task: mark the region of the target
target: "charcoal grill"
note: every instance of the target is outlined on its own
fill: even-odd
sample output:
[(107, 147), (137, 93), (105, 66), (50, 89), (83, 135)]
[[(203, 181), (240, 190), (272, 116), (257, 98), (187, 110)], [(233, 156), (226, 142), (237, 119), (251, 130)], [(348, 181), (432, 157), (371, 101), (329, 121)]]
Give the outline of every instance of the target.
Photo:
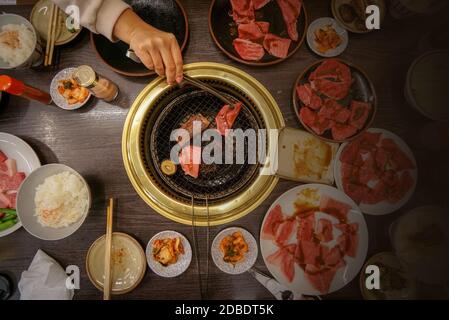
[[(258, 206), (271, 192), (279, 179), (274, 176), (262, 176), (259, 171), (263, 165), (250, 163), (226, 165), (201, 165), (200, 176), (196, 179), (184, 174), (180, 167), (174, 176), (167, 176), (161, 172), (160, 164), (170, 157), (170, 152), (175, 143), (170, 141), (170, 134), (192, 115), (200, 113), (211, 121), (211, 128), (215, 127), (214, 118), (224, 103), (216, 97), (191, 85), (180, 87), (167, 85), (164, 79), (158, 78), (145, 88), (134, 103), (128, 115), (123, 134), (122, 148), (125, 167), (128, 175), (134, 187), (143, 200), (159, 213), (175, 221), (191, 225), (191, 198), (195, 199), (197, 225), (204, 227), (207, 223), (205, 202), (208, 198), (211, 225), (219, 225), (242, 217)], [(270, 93), (256, 80), (240, 70), (224, 65), (212, 63), (197, 63), (185, 66), (185, 72), (190, 76), (209, 84), (226, 96), (241, 101), (244, 106), (234, 126), (241, 129), (279, 129), (285, 125), (281, 113)], [(276, 143), (267, 138), (267, 149)], [(248, 159), (247, 153), (244, 160)]]

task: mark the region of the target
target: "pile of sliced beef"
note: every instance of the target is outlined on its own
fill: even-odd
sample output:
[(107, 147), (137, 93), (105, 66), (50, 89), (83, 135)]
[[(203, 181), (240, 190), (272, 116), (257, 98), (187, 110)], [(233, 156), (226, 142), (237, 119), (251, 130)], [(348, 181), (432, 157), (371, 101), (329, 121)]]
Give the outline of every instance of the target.
[(360, 131), (364, 129), (371, 113), (372, 107), (370, 103), (355, 100), (351, 100), (350, 103), (345, 105), (342, 101), (348, 99), (353, 81), (350, 69), (347, 65), (335, 59), (327, 59), (310, 74), (307, 83), (297, 86), (297, 95), (303, 105), (300, 110), (300, 118), (304, 125), (305, 125), (318, 135), (323, 136), (329, 129), (334, 140), (341, 141), (345, 140), (355, 135)]
[(299, 38), (297, 30), (297, 21), (301, 12), (302, 4), (302, 0), (276, 0), (281, 9), (290, 39), (280, 37), (269, 32), (270, 26), (269, 22), (260, 21), (256, 21), (255, 15), (255, 11), (264, 7), (271, 0), (230, 0), (232, 8), (233, 18), (238, 27), (238, 37), (233, 41), (233, 45), (236, 51), (242, 59), (250, 61), (260, 61), (264, 56), (266, 51), (271, 55), (279, 58), (283, 58), (287, 57), (292, 40), (297, 42)]
[(397, 144), (395, 141), (389, 138), (383, 138), (381, 133), (373, 133), (368, 131), (356, 139), (346, 146), (341, 155), (340, 159), (342, 163), (341, 172), (343, 187), (345, 191), (353, 200), (359, 204), (373, 205), (385, 201), (393, 204), (398, 202), (408, 193), (415, 183), (410, 171), (415, 169), (415, 164), (401, 148)]
[(21, 184), (25, 178), (25, 173), (17, 171), (17, 167), (15, 159), (8, 158), (0, 149), (0, 208), (6, 208), (16, 209), (16, 199), (18, 190)]
[[(316, 207), (296, 204), (296, 211), (294, 215), (288, 216), (283, 213), (280, 205), (276, 206), (268, 215), (262, 230), (262, 239), (272, 241), (278, 246), (278, 250), (267, 258), (267, 262), (279, 268), (289, 283), (295, 279), (295, 265), (299, 266), (304, 272), (306, 278), (314, 288), (323, 294), (328, 293), (335, 275), (338, 270), (346, 265), (345, 256), (356, 257), (358, 245), (358, 223), (348, 223), (347, 215), (352, 206), (327, 196), (321, 196), (320, 205)], [(331, 220), (323, 217), (329, 215), (336, 219)], [(318, 215), (319, 212), (328, 214)]]

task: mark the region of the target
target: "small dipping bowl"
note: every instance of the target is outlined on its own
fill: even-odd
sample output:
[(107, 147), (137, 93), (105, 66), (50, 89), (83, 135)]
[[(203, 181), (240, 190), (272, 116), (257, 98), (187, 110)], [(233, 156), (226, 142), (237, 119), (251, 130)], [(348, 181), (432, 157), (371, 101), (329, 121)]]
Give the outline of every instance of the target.
[[(112, 238), (111, 263), (111, 294), (116, 295), (125, 294), (135, 289), (143, 279), (146, 269), (146, 260), (144, 252), (138, 241), (126, 234), (118, 232), (114, 232)], [(90, 280), (95, 287), (103, 292), (104, 280), (105, 276), (104, 272), (105, 250), (105, 235), (103, 235), (92, 244), (87, 254), (86, 261), (86, 269)]]

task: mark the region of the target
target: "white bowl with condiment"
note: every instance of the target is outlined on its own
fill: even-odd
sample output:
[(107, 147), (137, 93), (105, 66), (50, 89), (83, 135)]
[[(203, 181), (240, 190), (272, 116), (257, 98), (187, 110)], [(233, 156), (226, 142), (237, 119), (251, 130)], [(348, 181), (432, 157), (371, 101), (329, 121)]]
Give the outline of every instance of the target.
[(405, 89), (405, 96), (408, 103), (428, 118), (437, 121), (449, 121), (449, 105), (447, 101), (447, 97), (449, 88), (449, 83), (447, 80), (447, 75), (449, 72), (449, 50), (438, 50), (425, 53), (414, 61), (408, 72)]
[[(88, 185), (84, 178), (77, 172), (73, 169), (63, 164), (48, 164), (37, 169), (27, 176), (19, 189), (17, 199), (17, 214), (24, 228), (32, 235), (43, 240), (53, 241), (63, 239), (75, 233), (81, 226), (84, 222), (88, 214), (92, 201), (91, 193)], [(83, 213), (77, 221), (71, 224), (66, 227), (58, 228), (45, 227), (39, 223), (38, 218), (35, 214), (36, 212), (35, 197), (37, 187), (44, 183), (47, 178), (64, 172), (68, 172), (78, 177), (87, 189), (87, 204)]]
[(67, 68), (60, 71), (53, 79), (50, 86), (50, 94), (55, 105), (65, 110), (76, 110), (84, 106), (90, 99), (92, 95), (90, 91), (84, 88), (80, 89), (87, 91), (87, 97), (83, 101), (72, 104), (70, 104), (64, 96), (60, 93), (58, 89), (61, 84), (61, 81), (65, 80), (69, 80), (73, 79), (73, 73), (77, 68)]
[[(346, 49), (349, 43), (349, 39), (348, 32), (341, 25), (341, 24), (334, 19), (329, 17), (323, 17), (313, 21), (310, 25), (307, 31), (307, 42), (311, 50), (315, 53), (320, 56), (329, 58), (338, 56), (342, 54)], [(341, 42), (338, 46), (333, 49), (330, 49), (325, 52), (321, 52), (318, 48), (318, 45), (316, 39), (315, 32), (320, 29), (326, 28), (328, 26), (334, 29), (336, 33), (340, 38)]]

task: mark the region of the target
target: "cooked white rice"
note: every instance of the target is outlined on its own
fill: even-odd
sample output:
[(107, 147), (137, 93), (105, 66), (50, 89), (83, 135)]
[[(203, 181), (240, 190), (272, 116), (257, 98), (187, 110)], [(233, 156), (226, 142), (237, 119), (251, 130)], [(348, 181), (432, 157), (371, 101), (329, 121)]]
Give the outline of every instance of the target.
[(19, 46), (16, 48), (12, 47), (7, 44), (0, 41), (0, 58), (5, 62), (11, 67), (16, 67), (24, 63), (34, 50), (35, 44), (36, 39), (34, 34), (26, 25), (22, 24), (8, 24), (3, 26), (0, 30), (0, 39), (2, 38), (2, 34), (4, 35), (8, 32), (17, 32), (18, 34)]
[(36, 190), (35, 201), (36, 212), (35, 213), (40, 224), (45, 227), (58, 228), (66, 227), (80, 220), (86, 211), (88, 206), (88, 191), (86, 186), (80, 178), (71, 172), (66, 171), (62, 173), (46, 178), (43, 184), (39, 185)]

